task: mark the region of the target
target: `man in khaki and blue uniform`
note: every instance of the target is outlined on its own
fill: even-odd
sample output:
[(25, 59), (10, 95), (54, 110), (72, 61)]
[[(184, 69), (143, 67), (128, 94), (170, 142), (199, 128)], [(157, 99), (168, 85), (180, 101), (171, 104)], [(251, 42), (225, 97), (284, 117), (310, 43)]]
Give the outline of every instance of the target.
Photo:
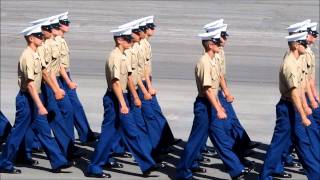
[(22, 172), (18, 169), (14, 168), (13, 163), (15, 157), (19, 146), (25, 137), (27, 131), (32, 127), (47, 155), (49, 159), (54, 172), (59, 172), (60, 170), (71, 166), (61, 152), (51, 132), (51, 129), (48, 123), (47, 116), (48, 112), (44, 105), (43, 97), (41, 91), (42, 71), (41, 64), (41, 60), (39, 56), (36, 52), (37, 48), (41, 45), (43, 37), (41, 30), (41, 25), (34, 25), (22, 31), (29, 46), (22, 53), (18, 66), (18, 82), (20, 90), (16, 98), (16, 110), (17, 110), (15, 123), (0, 157), (0, 173), (11, 173), (16, 174)]
[(243, 179), (244, 174), (250, 172), (251, 169), (243, 166), (239, 159), (232, 149), (233, 142), (232, 139), (227, 131), (229, 124), (226, 112), (218, 98), (218, 90), (220, 82), (219, 56), (215, 56), (220, 50), (220, 45), (221, 31), (217, 30), (207, 33), (199, 34), (202, 40), (202, 43), (205, 50), (205, 54), (199, 60), (195, 69), (195, 75), (198, 91), (198, 95), (194, 105), (194, 112), (195, 116), (191, 132), (187, 143), (182, 154), (180, 161), (177, 167), (177, 179), (193, 179), (192, 172), (194, 171), (198, 172), (200, 170), (203, 174), (202, 168), (194, 167), (195, 163), (194, 162), (198, 156), (203, 145), (203, 140), (209, 136), (217, 150), (220, 158), (226, 167), (228, 172), (233, 179)]
[(96, 139), (94, 134), (90, 127), (89, 123), (86, 116), (84, 109), (79, 99), (76, 91), (77, 85), (71, 78), (70, 67), (70, 52), (69, 47), (64, 37), (65, 33), (69, 32), (70, 25), (70, 21), (68, 17), (68, 12), (64, 12), (58, 17), (60, 26), (61, 34), (61, 38), (57, 38), (57, 41), (60, 42), (61, 60), (61, 75), (59, 79), (63, 85), (63, 88), (68, 96), (73, 108), (74, 116), (73, 114), (74, 121), (74, 125), (78, 133), (80, 141), (84, 143), (84, 142), (88, 142), (95, 141)]

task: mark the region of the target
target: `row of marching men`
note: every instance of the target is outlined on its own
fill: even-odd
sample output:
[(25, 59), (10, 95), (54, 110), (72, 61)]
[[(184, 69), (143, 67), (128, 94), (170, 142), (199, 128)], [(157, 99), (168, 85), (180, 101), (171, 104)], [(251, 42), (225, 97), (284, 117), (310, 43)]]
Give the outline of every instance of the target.
[[(268, 150), (265, 159), (263, 167), (260, 174), (260, 180), (272, 179), (272, 177), (291, 178), (292, 176), (290, 173), (286, 172), (284, 166), (288, 164), (296, 168), (303, 167), (303, 171), (309, 180), (320, 180), (320, 119), (319, 96), (319, 92), (316, 87), (316, 58), (311, 48), (318, 38), (317, 24), (309, 19), (304, 21), (290, 25), (287, 29), (289, 34), (286, 38), (288, 42), (289, 49), (286, 51), (280, 68), (279, 77), (279, 89), (281, 94), (281, 98), (276, 106), (276, 123), (274, 133)], [(293, 162), (293, 152), (295, 151), (298, 157), (298, 162)]]
[[(27, 43), (27, 47), (22, 53), (18, 66), (18, 81), (20, 89), (16, 99), (16, 119), (0, 157), (0, 172), (5, 173), (21, 174), (21, 170), (15, 168), (13, 164), (14, 160), (29, 165), (38, 165), (38, 161), (32, 159), (32, 149), (42, 147), (51, 163), (53, 173), (76, 164), (73, 159), (84, 155), (74, 144), (74, 126), (78, 131), (80, 142), (88, 142), (95, 141), (96, 137), (90, 128), (82, 106), (76, 94), (77, 84), (70, 79), (70, 68), (69, 49), (63, 35), (69, 31), (69, 25), (68, 12), (31, 22), (33, 25), (22, 31)], [(103, 172), (103, 167), (108, 166), (114, 168), (123, 168), (122, 164), (118, 163), (112, 156), (116, 154), (126, 157), (133, 157), (138, 164), (144, 176), (148, 176), (153, 171), (166, 166), (163, 162), (165, 155), (171, 151), (173, 145), (181, 141), (174, 138), (168, 123), (160, 108), (156, 96), (156, 92), (152, 82), (152, 54), (149, 39), (155, 31), (155, 26), (152, 15), (125, 24), (112, 31), (115, 43), (115, 48), (111, 53), (107, 61), (105, 69), (108, 88), (103, 98), (104, 114), (100, 135), (85, 176), (94, 177), (112, 177), (108, 174)]]
[[(73, 159), (83, 155), (75, 145), (75, 139), (74, 128), (76, 128), (81, 142), (90, 142), (95, 141), (96, 137), (89, 125), (85, 112), (76, 92), (77, 84), (71, 79), (70, 72), (70, 67), (69, 48), (64, 36), (69, 30), (69, 25), (68, 12), (33, 21), (30, 26), (21, 32), (25, 38), (27, 46), (23, 51), (18, 62), (18, 83), (20, 90), (16, 97), (16, 109), (15, 122), (8, 136), (0, 158), (0, 172), (7, 173), (21, 173), (21, 170), (15, 168), (13, 163), (17, 162), (29, 165), (36, 165), (40, 163), (32, 158), (32, 152), (35, 148), (44, 150), (51, 164), (53, 172), (59, 172), (63, 169), (72, 166), (74, 163)], [(7, 121), (6, 127), (11, 127)]]
[[(281, 95), (280, 100), (276, 107), (276, 113), (277, 119), (274, 134), (269, 148), (266, 155), (263, 167), (260, 174), (260, 179), (264, 180), (276, 178), (292, 178), (291, 174), (284, 171), (285, 166), (296, 168), (303, 167), (305, 175), (311, 180), (316, 180), (320, 179), (320, 122), (319, 93), (316, 87), (315, 80), (315, 56), (311, 49), (312, 44), (316, 41), (318, 35), (317, 28), (317, 23), (312, 23), (308, 20), (287, 27), (289, 34), (286, 38), (288, 42), (289, 48), (286, 52), (279, 74), (279, 88)], [(177, 167), (177, 179), (196, 179), (192, 173), (206, 173), (206, 169), (199, 166), (199, 156), (208, 136), (232, 179), (245, 179), (246, 175), (252, 171), (255, 167), (255, 162), (249, 161), (245, 158), (248, 149), (258, 147), (257, 143), (250, 141), (246, 133), (241, 126), (231, 104), (233, 97), (226, 85), (225, 76), (225, 58), (223, 48), (227, 40), (226, 25), (219, 21), (219, 20), (204, 26), (207, 32), (199, 35), (202, 40), (202, 44), (205, 52), (199, 60), (195, 68), (195, 77), (198, 91), (198, 95), (194, 104), (194, 119), (191, 132), (180, 161)], [(298, 157), (298, 162), (294, 161), (293, 153), (294, 149)]]
[[(53, 171), (57, 172), (74, 164), (72, 158), (81, 156), (74, 145), (73, 126), (77, 128), (81, 142), (91, 141), (95, 139), (75, 91), (76, 85), (70, 78), (69, 49), (63, 37), (70, 27), (67, 12), (59, 15), (35, 21), (33, 26), (23, 30), (28, 46), (21, 55), (18, 67), (18, 75), (20, 90), (16, 99), (17, 112), (15, 124), (9, 136), (0, 158), (0, 172), (15, 173), (22, 173), (12, 165), (15, 158), (33, 166), (39, 163), (30, 157), (32, 146), (41, 146), (45, 151), (51, 163)], [(144, 175), (148, 176), (151, 172), (165, 166), (160, 155), (168, 153), (171, 145), (178, 143), (174, 138), (156, 98), (156, 92), (152, 84), (152, 54), (149, 39), (154, 34), (155, 26), (152, 15), (125, 24), (112, 31), (116, 47), (110, 54), (105, 67), (108, 88), (103, 99), (104, 115), (100, 137), (86, 172), (87, 177), (111, 177), (102, 170), (107, 165), (116, 168), (124, 167), (112, 158), (112, 153), (118, 153), (131, 157), (126, 151), (130, 151)], [(255, 163), (246, 159), (247, 152), (259, 145), (251, 140), (242, 126), (232, 106), (233, 98), (225, 80), (226, 72), (224, 49), (228, 37), (227, 26), (222, 19), (203, 26), (207, 33), (200, 34), (205, 53), (198, 62), (195, 69), (195, 77), (198, 90), (198, 96), (194, 105), (195, 118), (189, 139), (177, 168), (177, 179), (194, 179), (192, 172), (205, 173), (206, 169), (199, 167), (199, 161), (204, 160), (202, 153), (206, 146), (206, 142), (209, 137), (232, 178), (241, 179), (254, 168)], [(281, 98), (277, 106), (277, 119), (275, 131), (261, 174), (261, 179), (271, 179), (275, 177), (290, 178), (291, 174), (284, 172), (284, 165), (300, 167), (299, 163), (292, 161), (293, 148), (297, 152), (299, 159), (309, 179), (317, 179), (319, 172), (319, 106), (319, 96), (315, 86), (315, 57), (310, 48), (317, 38), (316, 24), (308, 20), (290, 26), (288, 39), (289, 47), (280, 70), (279, 83)], [(16, 157), (18, 151), (22, 151), (22, 157)], [(83, 133), (78, 126), (86, 127)]]
[[(180, 142), (180, 139), (176, 140), (173, 135), (168, 123), (160, 108), (156, 95), (156, 91), (153, 85), (152, 76), (152, 50), (149, 41), (155, 31), (154, 16), (149, 16), (126, 23), (111, 31), (114, 38), (115, 47), (111, 52), (107, 60), (105, 67), (105, 74), (108, 87), (103, 98), (104, 114), (104, 119), (102, 123), (100, 138), (94, 151), (89, 165), (86, 170), (86, 176), (93, 177), (110, 177), (110, 174), (104, 173), (103, 168), (107, 162), (114, 161), (110, 156), (111, 152), (116, 150), (112, 149), (112, 145), (116, 145), (117, 149), (126, 149), (130, 152), (142, 171), (143, 176), (149, 176), (151, 172), (165, 167), (164, 159), (166, 154), (172, 150), (171, 146)], [(123, 167), (120, 163), (114, 162), (114, 167)]]

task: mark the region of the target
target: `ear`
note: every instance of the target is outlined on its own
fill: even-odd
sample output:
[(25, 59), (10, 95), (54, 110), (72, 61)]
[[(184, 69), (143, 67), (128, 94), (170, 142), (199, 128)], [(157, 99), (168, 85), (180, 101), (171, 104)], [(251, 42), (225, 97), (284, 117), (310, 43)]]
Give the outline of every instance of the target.
[(120, 37), (116, 38), (117, 45), (118, 44), (119, 44), (124, 40)]
[(34, 38), (32, 35), (28, 37), (29, 41), (32, 42), (33, 42)]

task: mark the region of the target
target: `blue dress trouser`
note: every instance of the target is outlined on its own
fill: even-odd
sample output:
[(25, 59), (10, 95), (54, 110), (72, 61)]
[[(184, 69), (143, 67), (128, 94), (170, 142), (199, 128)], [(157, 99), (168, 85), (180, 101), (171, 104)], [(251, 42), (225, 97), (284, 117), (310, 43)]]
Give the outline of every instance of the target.
[(216, 115), (216, 111), (210, 104), (206, 98), (197, 97), (197, 98), (194, 104), (194, 120), (191, 132), (187, 143), (185, 147), (179, 163), (177, 167), (177, 179), (187, 179), (192, 177), (192, 173), (191, 168), (195, 167), (195, 161), (199, 154), (203, 144), (203, 140), (208, 134), (217, 151), (220, 158), (223, 162), (231, 177), (237, 176), (241, 173), (244, 168), (240, 161), (236, 155), (232, 150), (234, 142), (230, 136), (231, 134), (231, 127), (228, 121), (230, 119), (222, 120), (217, 119)]
[[(132, 112), (127, 113), (129, 114), (125, 114), (119, 113), (121, 133), (122, 133), (123, 139), (126, 146), (132, 154), (135, 159), (137, 162), (142, 172), (143, 172), (149, 169), (155, 165), (155, 163), (151, 155), (152, 151), (152, 147), (150, 143), (145, 143), (150, 141), (147, 135), (144, 135), (143, 131), (139, 128), (139, 126), (133, 116)], [(130, 107), (128, 99), (128, 94), (124, 94), (124, 98), (128, 107)]]
[(153, 149), (156, 150), (159, 144), (161, 137), (161, 128), (158, 122), (157, 118), (151, 104), (152, 104), (152, 101), (150, 100), (145, 100), (141, 89), (139, 87), (138, 92), (138, 94), (140, 99), (142, 103), (141, 110), (143, 118), (145, 121), (147, 127), (148, 133), (149, 138)]
[[(73, 106), (70, 100), (69, 96), (67, 92), (64, 93), (66, 93), (63, 99), (59, 100), (56, 101), (60, 110), (60, 111), (62, 115), (65, 120), (65, 123), (68, 131), (67, 131), (70, 137), (72, 137), (72, 140), (75, 141), (74, 126), (74, 113)], [(63, 84), (59, 77), (57, 77), (57, 81), (59, 85), (59, 87), (63, 89)]]
[[(14, 159), (21, 143), (24, 139), (27, 131), (30, 127), (33, 127), (35, 131), (34, 131), (46, 153), (46, 154), (50, 161), (52, 169), (55, 169), (67, 163), (66, 159), (61, 152), (54, 138), (51, 134), (51, 129), (48, 123), (46, 116), (40, 115), (38, 113), (38, 109), (34, 103), (31, 97), (28, 93), (20, 91), (16, 98), (16, 118), (14, 126), (9, 136), (6, 144), (4, 148), (0, 157), (0, 168), (3, 169), (11, 170), (14, 168), (12, 162)], [(43, 101), (42, 95), (40, 93), (39, 95), (42, 101)]]
[(235, 141), (234, 149), (238, 156), (242, 157), (244, 152), (247, 150), (247, 146), (250, 141), (251, 143), (251, 141), (247, 133), (241, 124), (232, 105), (232, 103), (227, 102), (227, 101), (223, 94), (221, 90), (219, 90), (218, 95), (220, 101), (222, 105), (226, 110), (229, 113), (227, 114), (231, 120), (230, 122), (232, 125), (232, 134), (233, 138)]
[(103, 98), (104, 114), (104, 119), (102, 123), (101, 129), (101, 133), (93, 154), (92, 154), (89, 166), (87, 168), (87, 173), (94, 174), (102, 174), (103, 170), (103, 166), (108, 162), (109, 162), (112, 145), (117, 136), (116, 135), (117, 130), (116, 123), (118, 120), (119, 122), (117, 115), (118, 105), (117, 100), (115, 96), (112, 92), (106, 92), (106, 93)]
[(1, 143), (6, 141), (7, 137), (8, 136), (10, 132), (12, 127), (10, 123), (3, 113), (0, 110), (0, 145)]
[(320, 103), (317, 101), (319, 105), (319, 107), (315, 109), (313, 109), (313, 115), (312, 113), (313, 116), (314, 121), (315, 120), (318, 125), (319, 131), (320, 129)]
[(306, 172), (308, 179), (318, 179), (320, 171), (319, 160), (318, 162), (316, 154), (313, 149), (312, 151), (313, 143), (311, 140), (319, 135), (319, 131), (316, 131), (315, 125), (313, 122), (309, 127), (304, 127), (301, 122), (301, 119), (299, 115), (295, 110), (292, 103), (284, 100), (280, 100), (276, 107), (276, 115), (277, 119), (272, 140), (267, 152), (263, 167), (260, 176), (260, 180), (272, 179), (272, 174), (277, 172), (275, 171), (277, 167), (281, 161), (281, 157), (284, 151), (288, 146), (291, 137), (294, 140), (293, 143), (295, 145), (299, 159), (303, 166)]
[[(113, 141), (117, 130), (115, 125), (116, 121), (119, 121), (121, 135), (126, 146), (133, 155), (138, 163), (140, 168), (143, 172), (156, 165), (151, 156), (151, 146), (145, 143), (147, 137), (145, 136), (144, 138), (140, 135), (139, 130), (133, 117), (132, 116), (131, 111), (127, 114), (119, 114), (119, 110), (120, 109), (118, 101), (114, 93), (112, 92), (107, 92), (105, 95), (103, 100), (104, 104), (104, 120), (102, 126), (101, 134), (93, 155), (92, 155), (90, 164), (87, 168), (87, 173), (96, 174), (102, 174), (102, 166), (108, 162), (109, 157), (112, 146)], [(123, 94), (127, 105), (129, 108), (128, 97), (127, 99), (128, 94)], [(117, 113), (119, 116), (117, 119)]]
[[(83, 107), (79, 99), (77, 94), (76, 89), (70, 89), (67, 84), (65, 80), (61, 77), (60, 78), (61, 83), (62, 81), (63, 87), (63, 88), (68, 96), (73, 108), (74, 116), (73, 114), (74, 120), (74, 125), (77, 130), (79, 137), (80, 141), (82, 142), (86, 142), (88, 138), (89, 138), (94, 135), (91, 129), (89, 124)], [(70, 73), (71, 72), (67, 72), (68, 75), (71, 80)]]
[(68, 122), (74, 120), (72, 119), (71, 119), (73, 112), (68, 100), (68, 97), (66, 96), (61, 100), (56, 100), (54, 94), (53, 90), (46, 84), (42, 83), (42, 91), (44, 95), (45, 102), (48, 112), (48, 120), (53, 132), (55, 136), (55, 138), (61, 150), (66, 157), (71, 154), (73, 153), (74, 147), (73, 137), (74, 137), (72, 133), (70, 133), (70, 127), (68, 126)]
[[(173, 144), (175, 140), (171, 129), (165, 116), (164, 116), (160, 106), (157, 99), (156, 95), (152, 96), (151, 104), (155, 115), (157, 118), (158, 123), (161, 129), (161, 138), (159, 142), (158, 149), (167, 148), (172, 144)], [(146, 83), (144, 80), (143, 82), (144, 84), (147, 89), (147, 87)], [(150, 77), (150, 80), (152, 80), (152, 77)]]
[(124, 154), (126, 151), (127, 150), (123, 141), (120, 130), (118, 127), (117, 133), (116, 131), (114, 142), (113, 140), (112, 148), (111, 152), (113, 153), (120, 154)]

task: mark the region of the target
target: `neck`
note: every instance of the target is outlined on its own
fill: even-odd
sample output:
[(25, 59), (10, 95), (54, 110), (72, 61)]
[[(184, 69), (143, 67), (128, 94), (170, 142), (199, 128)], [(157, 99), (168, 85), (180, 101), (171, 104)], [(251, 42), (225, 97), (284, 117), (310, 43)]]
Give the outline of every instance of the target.
[(61, 29), (60, 32), (61, 33), (59, 33), (61, 37), (64, 37), (64, 33)]
[(122, 53), (124, 52), (124, 48), (120, 45), (118, 46), (117, 46)]
[(31, 48), (35, 53), (37, 48), (36, 45), (33, 43), (31, 43), (27, 46), (30, 48)]
[(290, 52), (294, 55), (295, 59), (298, 59), (300, 55), (298, 51), (299, 50), (295, 50)]
[(210, 50), (206, 52), (212, 60), (213, 56), (214, 58), (214, 52)]

